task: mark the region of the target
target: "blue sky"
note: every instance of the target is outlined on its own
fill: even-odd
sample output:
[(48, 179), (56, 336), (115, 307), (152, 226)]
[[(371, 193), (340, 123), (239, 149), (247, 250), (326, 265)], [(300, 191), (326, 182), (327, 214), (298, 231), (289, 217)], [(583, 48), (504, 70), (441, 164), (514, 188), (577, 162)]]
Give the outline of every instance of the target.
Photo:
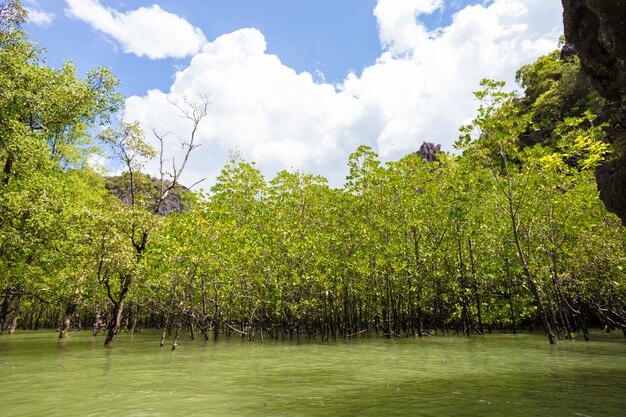
[[(46, 50), (47, 64), (58, 68), (66, 58), (74, 61), (81, 73), (96, 66), (109, 66), (122, 81), (122, 91), (128, 98), (125, 118), (139, 121), (147, 133), (156, 128), (184, 138), (186, 127), (167, 103), (173, 99), (203, 94), (211, 96), (213, 103), (201, 132), (202, 145), (187, 173), (189, 182), (201, 177), (213, 178), (234, 150), (249, 160), (255, 160), (268, 178), (281, 169), (297, 169), (327, 176), (333, 185), (340, 185), (345, 176), (347, 156), (361, 144), (372, 146), (384, 160), (396, 159), (409, 152), (417, 150), (424, 139), (439, 143), (450, 151), (460, 125), (470, 119), (476, 106), (471, 94), (484, 76), (512, 82), (516, 68), (555, 48), (562, 29), (560, 2), (540, 0), (320, 0), (307, 2), (288, 0), (154, 0), (150, 1), (84, 0), (23, 0), (33, 16), (26, 29)], [(174, 140), (170, 147), (174, 154), (179, 142)]]
[[(373, 11), (377, 0), (318, 0), (312, 1), (274, 0), (184, 0), (165, 0), (156, 2), (165, 10), (184, 17), (192, 24), (202, 29), (207, 39), (213, 39), (223, 34), (247, 27), (257, 28), (264, 34), (268, 44), (268, 52), (279, 56), (283, 63), (299, 72), (304, 71), (310, 72), (321, 71), (329, 83), (340, 83), (351, 71), (359, 72), (367, 66), (373, 64), (381, 52), (376, 20)], [(84, 22), (65, 16), (64, 10), (67, 6), (65, 0), (39, 0), (34, 3), (36, 10), (43, 10), (54, 15), (53, 24), (43, 26), (30, 23), (26, 27), (32, 39), (45, 48), (48, 66), (60, 67), (65, 60), (72, 60), (83, 73), (98, 66), (109, 66), (123, 82), (122, 91), (127, 95), (140, 94), (151, 88), (168, 88), (174, 69), (187, 63), (189, 59), (173, 59), (151, 60), (120, 52), (106, 35), (95, 31)], [(433, 29), (450, 23), (452, 14), (468, 5), (482, 4), (482, 0), (458, 0), (447, 3), (445, 8), (423, 19), (424, 23)], [(112, 7), (121, 12), (152, 5), (155, 1), (136, 0), (132, 1), (102, 1), (101, 4)]]
[[(201, 28), (207, 39), (211, 40), (223, 34), (247, 27), (257, 28), (264, 34), (268, 44), (268, 52), (278, 55), (284, 64), (298, 71), (322, 71), (329, 82), (341, 82), (350, 71), (357, 71), (373, 63), (380, 53), (380, 49), (373, 10), (376, 2), (372, 0), (319, 0), (308, 2), (297, 2), (290, 0), (275, 0), (183, 1), (167, 0), (157, 2), (163, 9), (184, 17), (195, 26)], [(117, 52), (107, 35), (95, 31), (84, 22), (66, 17), (63, 11), (67, 4), (62, 0), (38, 0), (40, 5), (45, 4), (45, 10), (55, 14), (54, 22), (46, 27), (30, 24), (26, 27), (32, 38), (46, 48), (48, 65), (59, 67), (66, 58), (74, 61), (82, 71), (102, 65), (109, 66), (124, 83), (123, 92), (128, 95), (140, 94), (151, 88), (168, 88), (174, 68), (188, 62), (189, 58), (151, 60)], [(154, 1), (104, 1), (100, 3), (122, 11), (153, 5)]]

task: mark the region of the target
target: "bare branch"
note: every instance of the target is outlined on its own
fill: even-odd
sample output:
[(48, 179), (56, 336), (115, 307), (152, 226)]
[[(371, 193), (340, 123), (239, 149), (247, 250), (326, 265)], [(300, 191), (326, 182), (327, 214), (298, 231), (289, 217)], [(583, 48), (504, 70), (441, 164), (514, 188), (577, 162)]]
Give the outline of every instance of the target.
[[(164, 140), (168, 133), (164, 134), (160, 134), (153, 129), (153, 133), (160, 143), (159, 159), (160, 183), (159, 197), (155, 206), (154, 212), (158, 213), (165, 199), (171, 190), (175, 188), (178, 184), (179, 179), (187, 164), (192, 151), (200, 145), (196, 143), (196, 136), (199, 126), (202, 121), (208, 114), (208, 107), (211, 102), (207, 95), (201, 95), (195, 100), (191, 100), (186, 97), (182, 97), (182, 102), (174, 100), (168, 100), (179, 112), (179, 117), (191, 121), (192, 127), (190, 134), (187, 141), (181, 139), (181, 146), (183, 150), (183, 156), (181, 166), (177, 166), (175, 158), (172, 158), (171, 171), (166, 171), (164, 167), (165, 160), (164, 153)], [(169, 176), (170, 180), (166, 182), (165, 176)], [(194, 184), (195, 185), (204, 180), (204, 179)]]
[(206, 177), (203, 178), (197, 181), (193, 184), (190, 186), (186, 188), (191, 189), (197, 185), (201, 183), (207, 179)]

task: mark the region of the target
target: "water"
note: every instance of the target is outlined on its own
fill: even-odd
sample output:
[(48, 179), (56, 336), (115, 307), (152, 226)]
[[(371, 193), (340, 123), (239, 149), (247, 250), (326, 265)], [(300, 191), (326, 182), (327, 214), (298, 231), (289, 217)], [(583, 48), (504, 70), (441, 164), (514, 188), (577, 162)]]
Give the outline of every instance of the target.
[(626, 416), (626, 341), (619, 335), (596, 334), (595, 341), (562, 342), (553, 348), (539, 334), (474, 336), (470, 338), (452, 336), (394, 340), (364, 339), (332, 343), (287, 341), (243, 342), (236, 338), (217, 342), (181, 341), (176, 352), (158, 348), (159, 334), (120, 335), (111, 348), (103, 348), (103, 337), (92, 338), (87, 332), (72, 333), (67, 341), (58, 341), (54, 332), (25, 332), (0, 336), (0, 416), (259, 416), (456, 416), (460, 415), (501, 416)]

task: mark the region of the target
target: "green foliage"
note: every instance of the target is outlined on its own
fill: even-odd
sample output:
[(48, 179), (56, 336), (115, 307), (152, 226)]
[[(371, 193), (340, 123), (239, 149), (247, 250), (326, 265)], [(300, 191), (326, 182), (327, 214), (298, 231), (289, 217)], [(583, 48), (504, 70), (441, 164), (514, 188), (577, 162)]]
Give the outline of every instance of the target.
[[(99, 313), (109, 323), (108, 342), (125, 322), (143, 321), (148, 325), (200, 330), (204, 336), (235, 332), (245, 337), (307, 335), (331, 339), (376, 333), (386, 336), (421, 335), (450, 330), (466, 334), (542, 323), (555, 338), (567, 338), (593, 321), (626, 329), (624, 266), (626, 262), (626, 241), (617, 219), (605, 211), (595, 189), (592, 169), (610, 155), (602, 133), (611, 109), (585, 86), (577, 59), (565, 62), (554, 52), (519, 70), (517, 76), (525, 94), (521, 97), (506, 91), (504, 83), (485, 79), (476, 95), (479, 105), (475, 119), (462, 129), (456, 146), (462, 155), (440, 154), (435, 162), (426, 162), (417, 153), (384, 164), (370, 147), (360, 146), (348, 159), (349, 176), (343, 188), (331, 188), (323, 177), (300, 172), (280, 172), (268, 181), (254, 164), (236, 157), (226, 164), (209, 193), (192, 195), (177, 183), (182, 168), (155, 178), (140, 173), (148, 159), (157, 156), (136, 123), (111, 125), (112, 115), (122, 106), (115, 79), (107, 69), (98, 69), (81, 80), (70, 62), (57, 71), (40, 64), (40, 54), (20, 29), (26, 14), (17, 2), (0, 5), (0, 276), (4, 309), (0, 307), (0, 328), (13, 308), (33, 317), (46, 311), (52, 321), (77, 304), (89, 322)], [(106, 150), (123, 165), (124, 174), (104, 179), (87, 166), (89, 155)], [(193, 150), (195, 129), (206, 113), (207, 100), (180, 112), (193, 123), (191, 139), (184, 149)], [(163, 210), (169, 197), (190, 202), (184, 210)]]
[(557, 138), (552, 133), (565, 119), (586, 117), (591, 121), (596, 118), (596, 124), (606, 123), (615, 112), (611, 104), (602, 99), (590, 86), (582, 71), (578, 57), (574, 56), (566, 60), (560, 59), (560, 51), (556, 50), (549, 54), (541, 57), (536, 61), (521, 68), (516, 74), (516, 80), (524, 90), (524, 96), (518, 99), (519, 110), (521, 114), (530, 115), (533, 124), (520, 137), (521, 143), (525, 146), (532, 146), (538, 144), (558, 149)]

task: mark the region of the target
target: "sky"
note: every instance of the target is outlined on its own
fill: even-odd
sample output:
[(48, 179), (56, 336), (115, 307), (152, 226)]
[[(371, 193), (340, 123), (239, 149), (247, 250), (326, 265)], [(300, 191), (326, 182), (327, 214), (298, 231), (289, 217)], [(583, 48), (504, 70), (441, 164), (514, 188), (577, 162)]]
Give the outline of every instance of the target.
[[(347, 174), (347, 157), (361, 145), (371, 146), (383, 161), (397, 160), (408, 153), (417, 151), (424, 140), (441, 144), (444, 151), (452, 151), (459, 127), (473, 118), (477, 105), (473, 95), (483, 78), (502, 80), (513, 90), (516, 69), (555, 49), (562, 31), (562, 5), (556, 0), (323, 0), (310, 1), (278, 0), (22, 0), (31, 15), (25, 30), (45, 49), (46, 64), (57, 69), (66, 59), (74, 62), (81, 74), (96, 67), (108, 66), (121, 81), (121, 92), (128, 98), (121, 119), (140, 122), (148, 141), (155, 142), (152, 132), (167, 133), (165, 149), (169, 159), (182, 160), (180, 142), (189, 136), (191, 126), (171, 103), (208, 96), (212, 102), (198, 130), (199, 147), (194, 150), (181, 180), (188, 185), (206, 177), (200, 187), (209, 188), (226, 162), (235, 154), (257, 166), (269, 180), (280, 170), (297, 170), (326, 177), (332, 186), (341, 186)], [(156, 173), (157, 162), (148, 162), (145, 169)]]

